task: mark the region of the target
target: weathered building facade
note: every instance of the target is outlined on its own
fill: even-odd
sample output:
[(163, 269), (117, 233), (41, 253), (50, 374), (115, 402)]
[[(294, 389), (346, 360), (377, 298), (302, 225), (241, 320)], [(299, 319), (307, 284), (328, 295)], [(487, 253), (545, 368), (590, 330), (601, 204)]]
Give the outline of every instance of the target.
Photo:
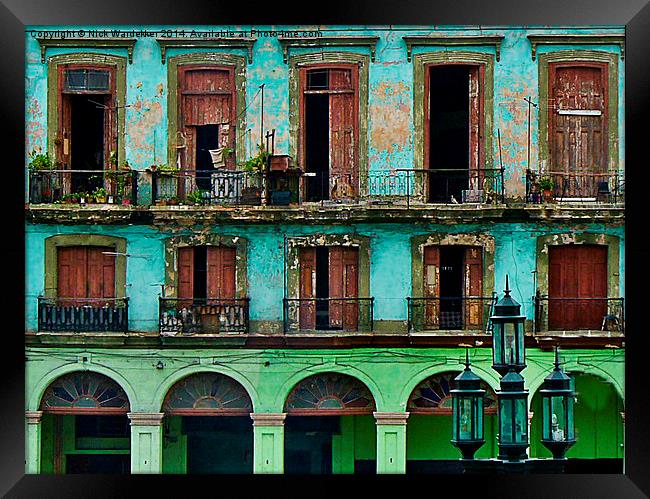
[(269, 33), (270, 27), (217, 27), (207, 36), (191, 36), (206, 27), (149, 27), (150, 36), (127, 27), (105, 37), (47, 37), (42, 26), (26, 32), (26, 470), (32, 473), (121, 472), (146, 473), (388, 473), (457, 471), (459, 453), (451, 444), (450, 380), (460, 371), (466, 348), (470, 348), (472, 368), (486, 383), (486, 442), (477, 456), (496, 456), (495, 372), (491, 368), (490, 313), (508, 274), (513, 295), (527, 318), (527, 367), (523, 372), (529, 392), (530, 457), (551, 456), (539, 443), (541, 411), (537, 392), (553, 364), (553, 346), (561, 346), (563, 366), (575, 379), (577, 444), (568, 452), (572, 468), (621, 472), (624, 413), (624, 28), (528, 28), (303, 26), (295, 33)]

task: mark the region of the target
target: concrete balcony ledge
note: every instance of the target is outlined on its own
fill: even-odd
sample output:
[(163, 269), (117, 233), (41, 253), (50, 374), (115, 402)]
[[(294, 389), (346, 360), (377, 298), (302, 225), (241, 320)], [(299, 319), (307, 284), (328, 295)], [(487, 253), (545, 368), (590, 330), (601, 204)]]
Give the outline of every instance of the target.
[(265, 224), (280, 222), (286, 224), (299, 223), (348, 222), (407, 223), (419, 221), (447, 224), (456, 224), (460, 222), (473, 222), (477, 219), (496, 222), (555, 221), (625, 223), (625, 206), (600, 203), (579, 204), (562, 202), (545, 204), (413, 204), (407, 206), (401, 202), (375, 203), (361, 201), (357, 203), (306, 203), (287, 206), (222, 206), (218, 205), (130, 206), (107, 204), (26, 204), (26, 220), (33, 223), (80, 224), (114, 224), (181, 225), (189, 223), (238, 223), (243, 222)]

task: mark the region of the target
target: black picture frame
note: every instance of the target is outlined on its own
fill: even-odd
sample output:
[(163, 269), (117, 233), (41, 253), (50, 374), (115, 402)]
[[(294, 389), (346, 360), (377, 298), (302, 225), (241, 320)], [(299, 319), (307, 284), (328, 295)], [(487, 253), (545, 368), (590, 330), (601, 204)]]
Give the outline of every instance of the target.
[(214, 478), (155, 476), (150, 477), (68, 476), (24, 476), (24, 323), (24, 203), (23, 199), (24, 125), (24, 26), (29, 25), (51, 25), (123, 24), (137, 27), (149, 24), (267, 24), (458, 25), (547, 25), (551, 26), (626, 25), (625, 128), (627, 177), (626, 221), (631, 230), (626, 230), (627, 309), (626, 366), (625, 475), (536, 475), (503, 477), (491, 476), (384, 477), (330, 477), (324, 487), (343, 491), (356, 486), (368, 493), (385, 489), (386, 482), (393, 482), (398, 493), (442, 493), (441, 484), (451, 485), (451, 495), (543, 498), (608, 497), (642, 497), (650, 494), (650, 436), (647, 369), (648, 335), (643, 329), (643, 290), (650, 274), (644, 261), (650, 254), (645, 242), (646, 212), (643, 200), (648, 197), (644, 179), (648, 179), (648, 104), (650, 96), (650, 6), (646, 0), (546, 0), (513, 0), (426, 2), (421, 0), (401, 3), (378, 0), (370, 2), (328, 1), (319, 8), (306, 6), (298, 8), (271, 2), (261, 6), (218, 0), (150, 0), (134, 2), (130, 0), (92, 1), (3, 0), (0, 10), (3, 67), (2, 84), (2, 121), (5, 126), (3, 156), (3, 207), (7, 212), (3, 252), (5, 287), (10, 301), (5, 301), (4, 346), (1, 388), (3, 405), (0, 421), (0, 493), (12, 497), (117, 497), (134, 495), (134, 486), (144, 493), (206, 493), (193, 485), (196, 480), (208, 481), (209, 495), (234, 484), (243, 493), (242, 485), (259, 487), (264, 494), (276, 487), (290, 495), (294, 479), (283, 477)]

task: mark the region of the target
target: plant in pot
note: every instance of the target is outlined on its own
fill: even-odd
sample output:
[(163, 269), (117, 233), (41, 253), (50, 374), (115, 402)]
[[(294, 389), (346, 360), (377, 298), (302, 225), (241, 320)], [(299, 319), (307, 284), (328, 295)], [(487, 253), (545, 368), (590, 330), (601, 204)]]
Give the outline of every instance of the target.
[(190, 204), (199, 205), (203, 204), (204, 196), (205, 191), (201, 190), (191, 191), (187, 196), (187, 200)]
[(242, 169), (246, 174), (246, 186), (242, 190), (242, 203), (257, 205), (261, 204), (261, 199), (262, 189), (261, 185), (262, 173), (266, 168), (266, 164), (270, 154), (260, 144), (259, 150), (257, 155), (242, 163)]
[(80, 192), (76, 194), (78, 195), (80, 204), (85, 204), (88, 202), (90, 202), (89, 197), (91, 196), (86, 192)]
[(99, 187), (94, 190), (92, 194), (94, 199), (97, 203), (106, 203), (108, 195), (107, 190), (103, 187)]
[(542, 192), (544, 201), (552, 201), (553, 195), (554, 181), (549, 176), (539, 178), (539, 188)]

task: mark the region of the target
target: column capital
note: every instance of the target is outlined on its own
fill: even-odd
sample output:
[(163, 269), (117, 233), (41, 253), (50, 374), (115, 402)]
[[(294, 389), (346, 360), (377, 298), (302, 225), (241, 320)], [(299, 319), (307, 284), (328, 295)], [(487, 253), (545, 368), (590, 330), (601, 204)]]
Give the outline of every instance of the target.
[(28, 424), (38, 424), (42, 421), (41, 420), (43, 414), (43, 411), (25, 411), (25, 416)]
[(287, 413), (250, 413), (250, 416), (253, 421), (253, 426), (283, 426)]
[(410, 414), (409, 412), (373, 412), (373, 416), (374, 416), (376, 420), (376, 424), (380, 425), (405, 425)]
[(126, 414), (129, 417), (131, 426), (152, 426), (161, 425), (165, 413), (150, 413), (130, 412)]

